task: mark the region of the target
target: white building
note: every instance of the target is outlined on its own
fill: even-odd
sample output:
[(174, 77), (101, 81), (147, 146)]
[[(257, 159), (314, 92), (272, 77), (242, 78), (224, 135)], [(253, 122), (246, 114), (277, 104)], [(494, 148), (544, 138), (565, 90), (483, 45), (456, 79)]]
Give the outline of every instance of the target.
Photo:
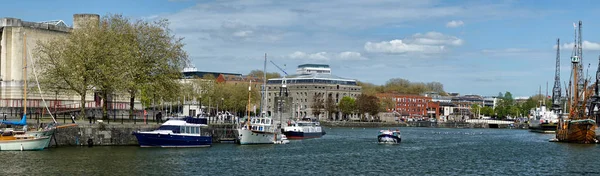
[(330, 65), (320, 64), (302, 64), (304, 65), (299, 65), (296, 71), (296, 74), (300, 75), (305, 74), (311, 74), (315, 73), (320, 74), (331, 74), (331, 70), (329, 66)]

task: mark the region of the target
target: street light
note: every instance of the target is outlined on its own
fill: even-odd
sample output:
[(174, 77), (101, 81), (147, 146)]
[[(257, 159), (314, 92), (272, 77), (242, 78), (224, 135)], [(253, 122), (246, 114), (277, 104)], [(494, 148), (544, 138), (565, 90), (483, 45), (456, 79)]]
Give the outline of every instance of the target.
[[(221, 101), (221, 103), (222, 109), (226, 109), (224, 107), (223, 101), (224, 103), (224, 99), (222, 96)], [(224, 119), (222, 119), (224, 123), (226, 117), (222, 117)]]

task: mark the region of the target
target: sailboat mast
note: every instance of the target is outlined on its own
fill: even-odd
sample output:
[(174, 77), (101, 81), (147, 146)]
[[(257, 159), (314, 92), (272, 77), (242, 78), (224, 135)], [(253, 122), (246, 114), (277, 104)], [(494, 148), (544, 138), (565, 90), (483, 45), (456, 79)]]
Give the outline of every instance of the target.
[(23, 46), (24, 44), (23, 51), (23, 66), (24, 64), (23, 70), (24, 88), (24, 96), (23, 94), (24, 100), (24, 117), (27, 113), (27, 68), (26, 47), (26, 34), (24, 34), (23, 37)]
[(250, 106), (251, 98), (251, 81), (252, 83), (251, 79), (249, 84), (248, 91), (249, 89), (248, 94), (248, 101), (247, 116), (247, 121), (246, 126), (247, 124), (247, 129), (250, 130), (250, 126), (249, 128), (250, 122), (250, 108), (251, 104)]
[[(267, 103), (268, 102), (267, 91), (266, 83), (267, 81), (266, 77), (267, 69), (266, 71), (267, 59), (267, 54), (266, 52), (264, 58), (263, 75), (263, 88), (264, 92), (262, 101), (261, 112), (260, 112), (262, 117), (263, 110), (264, 111), (266, 111)], [(265, 114), (266, 116), (266, 113)]]

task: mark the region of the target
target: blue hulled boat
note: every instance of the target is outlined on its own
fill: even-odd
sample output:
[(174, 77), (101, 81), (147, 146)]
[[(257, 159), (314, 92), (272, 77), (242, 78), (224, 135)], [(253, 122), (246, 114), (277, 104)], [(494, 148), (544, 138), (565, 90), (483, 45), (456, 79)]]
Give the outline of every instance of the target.
[(380, 130), (379, 134), (378, 135), (378, 141), (379, 143), (390, 144), (397, 144), (401, 142), (401, 135), (399, 130), (394, 131), (388, 130)]
[(157, 130), (144, 132), (137, 131), (133, 133), (136, 137), (140, 146), (143, 147), (208, 147), (212, 145), (212, 136), (208, 133), (202, 134), (202, 127), (207, 127), (207, 120), (204, 118), (197, 118), (187, 117), (182, 119), (171, 119), (162, 124)]

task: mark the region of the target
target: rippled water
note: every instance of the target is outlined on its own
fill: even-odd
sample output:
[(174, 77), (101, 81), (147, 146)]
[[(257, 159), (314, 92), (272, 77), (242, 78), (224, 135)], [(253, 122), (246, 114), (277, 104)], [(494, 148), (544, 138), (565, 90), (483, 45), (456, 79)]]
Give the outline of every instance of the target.
[(209, 148), (186, 148), (182, 149), (123, 147), (63, 147), (34, 152), (0, 152), (3, 163), (0, 169), (0, 175), (140, 175), (249, 175), (372, 175), (600, 175), (599, 160), (600, 150), (598, 145), (590, 145), (555, 143), (547, 142), (554, 135), (531, 133), (525, 130), (484, 129), (401, 128), (403, 134), (402, 145), (381, 145), (376, 143), (376, 136), (379, 128), (327, 128), (328, 134), (319, 139), (296, 140), (286, 145), (261, 145), (243, 146), (232, 144), (216, 144)]

